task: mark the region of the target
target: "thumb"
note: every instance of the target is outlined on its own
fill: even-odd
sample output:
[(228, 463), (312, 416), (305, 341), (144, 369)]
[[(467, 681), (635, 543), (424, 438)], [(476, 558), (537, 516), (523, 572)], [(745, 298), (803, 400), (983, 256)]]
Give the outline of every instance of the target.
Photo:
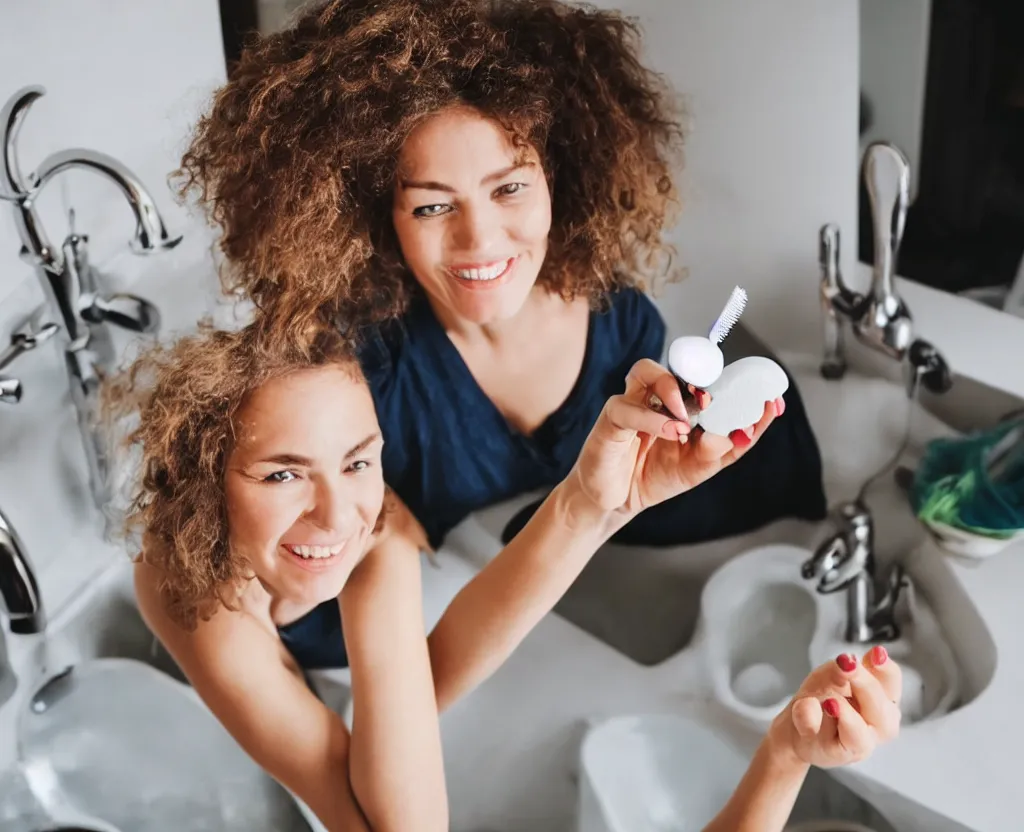
[(810, 739), (817, 736), (821, 728), (823, 719), (823, 711), (820, 703), (816, 697), (802, 697), (794, 702), (791, 709), (791, 718), (797, 734), (804, 739)]

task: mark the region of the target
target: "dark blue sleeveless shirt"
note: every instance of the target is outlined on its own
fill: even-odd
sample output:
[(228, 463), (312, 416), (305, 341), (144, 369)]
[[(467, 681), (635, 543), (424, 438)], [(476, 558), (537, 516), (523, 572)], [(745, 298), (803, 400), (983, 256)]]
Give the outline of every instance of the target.
[[(382, 458), (384, 478), (425, 527), (432, 545), (438, 547), (448, 532), (472, 512), (533, 490), (553, 487), (567, 475), (608, 397), (623, 392), (628, 369), (640, 358), (662, 359), (667, 329), (652, 301), (640, 291), (625, 288), (609, 295), (606, 307), (591, 312), (585, 355), (579, 378), (565, 402), (529, 437), (512, 428), (479, 386), (423, 296), (419, 295), (402, 318), (375, 329), (360, 354), (385, 440)], [(692, 543), (743, 533), (785, 515), (819, 520), (825, 512), (820, 455), (792, 378), (785, 413), (744, 458), (693, 490), (641, 514), (615, 537), (615, 541), (657, 546)], [(345, 662), (337, 602), (331, 601), (281, 631), (281, 637), (303, 667), (336, 666)], [(503, 536), (506, 543), (527, 521), (539, 503), (527, 507), (509, 523)]]

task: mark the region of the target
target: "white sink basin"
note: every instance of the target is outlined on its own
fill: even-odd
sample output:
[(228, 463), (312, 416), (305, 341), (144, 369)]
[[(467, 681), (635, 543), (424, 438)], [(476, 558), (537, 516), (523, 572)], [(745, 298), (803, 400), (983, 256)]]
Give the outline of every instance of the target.
[[(86, 827), (124, 830), (206, 829), (260, 831), (309, 829), (288, 793), (259, 768), (186, 688), (148, 665), (126, 659), (98, 659), (79, 664), (46, 682), (33, 696), (18, 718), (19, 761), (6, 776), (26, 785), (36, 804), (27, 815), (49, 817), (48, 830), (73, 818)], [(12, 806), (7, 795), (0, 795), (0, 818), (26, 814), (24, 803)], [(80, 818), (97, 819), (87, 825)]]
[[(591, 728), (583, 740), (580, 756), (580, 790), (577, 832), (700, 832), (725, 804), (747, 768), (747, 758), (703, 723), (703, 716), (686, 717), (669, 713), (614, 717)], [(814, 769), (806, 781), (786, 829), (826, 830), (855, 829), (871, 832), (891, 832), (891, 828), (870, 805), (826, 773)]]
[(185, 683), (180, 670), (149, 632), (133, 599), (131, 566), (125, 559), (92, 583), (72, 604), (56, 615), (45, 638), (29, 637), (34, 648), (18, 675), (20, 683), (0, 733), (4, 758), (0, 765), (0, 832), (36, 832), (83, 828), (98, 832), (178, 829), (310, 832), (298, 802), (250, 759)]
[[(805, 548), (787, 545), (772, 545), (753, 549), (737, 557), (718, 570), (707, 583), (702, 596), (700, 630), (701, 642), (717, 700), (753, 725), (763, 728), (784, 707), (810, 669), (845, 652), (863, 653), (870, 647), (845, 641), (846, 591), (818, 594), (813, 583), (801, 578), (800, 566), (813, 554)], [(961, 668), (929, 603), (911, 586), (897, 606), (897, 622), (902, 630), (899, 639), (882, 643), (904, 670), (904, 726), (943, 716), (964, 703)]]

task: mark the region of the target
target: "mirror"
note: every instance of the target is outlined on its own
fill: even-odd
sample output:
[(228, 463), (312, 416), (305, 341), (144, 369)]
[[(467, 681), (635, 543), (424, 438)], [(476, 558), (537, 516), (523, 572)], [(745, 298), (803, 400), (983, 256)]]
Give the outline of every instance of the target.
[[(876, 140), (896, 144), (911, 164), (910, 204), (896, 270), (900, 276), (1024, 318), (1024, 4), (1017, 0), (860, 0), (860, 151)], [(859, 261), (873, 263), (872, 216), (864, 181), (859, 182)]]

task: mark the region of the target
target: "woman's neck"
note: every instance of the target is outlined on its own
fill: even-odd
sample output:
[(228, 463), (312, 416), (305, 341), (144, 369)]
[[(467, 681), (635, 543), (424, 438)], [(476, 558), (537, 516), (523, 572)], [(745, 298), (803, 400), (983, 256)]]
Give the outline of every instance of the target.
[(472, 348), (486, 345), (491, 348), (498, 348), (503, 344), (520, 340), (524, 333), (534, 332), (545, 320), (549, 321), (553, 309), (563, 309), (567, 302), (543, 288), (535, 285), (518, 311), (511, 317), (482, 324), (474, 323), (458, 317), (428, 296), (428, 301), (435, 316), (451, 339)]

